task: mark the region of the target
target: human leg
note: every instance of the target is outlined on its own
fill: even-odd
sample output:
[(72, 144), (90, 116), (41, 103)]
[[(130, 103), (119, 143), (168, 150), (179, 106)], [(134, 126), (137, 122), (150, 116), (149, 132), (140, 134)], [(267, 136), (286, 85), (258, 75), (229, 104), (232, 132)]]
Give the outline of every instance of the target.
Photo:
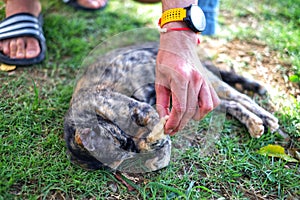
[(217, 20), (219, 8), (219, 0), (198, 0), (198, 4), (202, 9), (205, 15), (206, 19), (206, 27), (204, 31), (203, 30), (202, 35), (212, 35), (216, 34), (217, 30)]
[(162, 1), (160, 0), (135, 0), (142, 3), (156, 3)]
[(73, 8), (79, 9), (91, 11), (93, 11), (101, 9), (105, 7), (108, 1), (109, 0), (62, 0), (69, 5), (75, 7)]

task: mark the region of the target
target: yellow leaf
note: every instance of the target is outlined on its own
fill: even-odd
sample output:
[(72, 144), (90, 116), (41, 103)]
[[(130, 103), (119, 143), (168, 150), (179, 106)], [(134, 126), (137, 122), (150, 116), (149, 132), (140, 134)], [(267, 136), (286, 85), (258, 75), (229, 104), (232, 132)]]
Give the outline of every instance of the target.
[(284, 148), (282, 146), (278, 145), (267, 145), (267, 146), (260, 148), (261, 149), (257, 151), (258, 154), (267, 156), (271, 157), (275, 157), (280, 158), (288, 162), (298, 162), (297, 160), (286, 154)]
[(11, 71), (16, 69), (16, 66), (14, 65), (9, 65), (2, 63), (1, 63), (0, 67), (0, 71), (7, 71), (5, 72)]

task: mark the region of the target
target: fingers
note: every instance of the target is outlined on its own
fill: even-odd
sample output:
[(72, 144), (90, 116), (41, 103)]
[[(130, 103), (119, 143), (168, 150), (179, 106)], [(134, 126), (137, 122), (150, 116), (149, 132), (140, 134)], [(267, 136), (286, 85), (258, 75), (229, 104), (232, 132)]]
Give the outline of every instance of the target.
[(165, 131), (167, 134), (174, 135), (178, 131), (184, 128), (188, 122), (192, 119), (196, 120), (200, 120), (203, 118), (217, 106), (219, 105), (220, 101), (216, 93), (209, 83), (202, 79), (197, 80), (192, 83), (191, 81), (185, 92), (181, 91), (176, 94), (173, 91), (172, 96), (172, 108), (169, 116), (170, 116), (165, 126)]
[(170, 98), (170, 90), (162, 85), (158, 84), (155, 84), (156, 96), (156, 108), (160, 117), (161, 118), (169, 114)]
[(168, 119), (165, 125), (165, 133), (172, 135), (174, 135), (179, 129), (182, 122), (183, 122), (182, 119), (186, 111), (186, 91), (182, 91), (184, 92), (179, 95), (173, 92), (172, 95), (172, 108)]
[(209, 86), (206, 82), (203, 82), (203, 83), (200, 90), (198, 98), (199, 99), (198, 104), (199, 108), (197, 112), (195, 114), (193, 118), (195, 120), (199, 120), (201, 119), (208, 113), (213, 109), (213, 101), (211, 97), (211, 92)]
[(194, 71), (193, 69), (192, 74), (190, 81), (186, 90), (185, 101), (182, 102), (186, 102), (184, 108), (184, 110), (182, 110), (183, 114), (179, 124), (176, 130), (180, 130), (184, 128), (187, 124), (199, 110), (198, 101), (198, 94), (200, 90), (202, 85), (203, 79), (201, 75), (198, 71)]
[(209, 83), (205, 82), (203, 82), (199, 95), (198, 100), (199, 98), (198, 110), (193, 117), (194, 120), (200, 120), (205, 117), (205, 116), (220, 104), (220, 101), (218, 96), (215, 91)]
[[(162, 86), (163, 85), (156, 84), (156, 107), (160, 117), (164, 116), (169, 115), (169, 119), (168, 119), (164, 128), (165, 128), (165, 133), (172, 135), (176, 133), (180, 128), (182, 125), (187, 123), (190, 118), (194, 115), (194, 112), (188, 116), (183, 119), (183, 116), (187, 113), (186, 110), (188, 104), (186, 103), (187, 99), (188, 89), (188, 85), (187, 83), (185, 87), (183, 83), (181, 86), (172, 86), (176, 88), (175, 90), (171, 92), (171, 90), (166, 87)], [(171, 98), (169, 97), (172, 96), (172, 107), (171, 112), (169, 111)]]
[(171, 84), (172, 88), (174, 88), (172, 91), (172, 108), (169, 116), (169, 120), (167, 122), (165, 126), (166, 133), (172, 135), (173, 135), (179, 130), (183, 129), (184, 127), (195, 114), (197, 110), (198, 102), (198, 92), (201, 86), (202, 79), (197, 71), (194, 71), (192, 77), (194, 78), (190, 81), (185, 83), (181, 83), (181, 86)]
[[(202, 119), (205, 115), (214, 109), (219, 103), (219, 99), (213, 88), (210, 85), (203, 76), (205, 72), (201, 73), (198, 68), (194, 67), (184, 59), (166, 51), (159, 51), (157, 58), (156, 75), (156, 86), (157, 110), (161, 118), (162, 117), (169, 114), (169, 118), (165, 125), (165, 133), (167, 134), (174, 135), (179, 130), (183, 128), (191, 119), (198, 120)], [(170, 103), (171, 105), (171, 111), (170, 108)]]
[(213, 103), (213, 109), (217, 107), (221, 102), (221, 101), (218, 95), (214, 89), (210, 84), (209, 86), (211, 93), (211, 95)]

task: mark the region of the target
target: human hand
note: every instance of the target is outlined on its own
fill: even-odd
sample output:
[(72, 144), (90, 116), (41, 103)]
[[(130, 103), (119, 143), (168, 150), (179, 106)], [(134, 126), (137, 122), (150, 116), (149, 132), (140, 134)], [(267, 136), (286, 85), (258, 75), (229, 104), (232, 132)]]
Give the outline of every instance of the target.
[[(191, 32), (176, 32), (174, 31), (161, 35), (160, 49), (157, 56), (156, 75), (156, 81), (155, 85), (156, 93), (156, 107), (160, 117), (169, 115), (169, 118), (164, 128), (166, 134), (174, 135), (177, 131), (181, 129), (192, 119), (197, 120), (201, 119), (218, 105), (220, 101), (213, 88), (205, 78), (205, 69), (202, 67), (195, 50), (196, 42), (195, 34)], [(169, 110), (171, 104), (171, 110)]]

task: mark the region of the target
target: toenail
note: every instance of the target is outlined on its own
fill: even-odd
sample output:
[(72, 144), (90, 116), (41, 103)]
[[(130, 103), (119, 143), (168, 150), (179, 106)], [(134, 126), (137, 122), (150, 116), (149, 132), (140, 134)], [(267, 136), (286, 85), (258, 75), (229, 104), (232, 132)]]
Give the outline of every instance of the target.
[(23, 57), (24, 55), (24, 53), (22, 52), (20, 52), (16, 55), (19, 57)]
[(33, 56), (37, 53), (34, 51), (27, 51), (27, 55), (29, 56)]

